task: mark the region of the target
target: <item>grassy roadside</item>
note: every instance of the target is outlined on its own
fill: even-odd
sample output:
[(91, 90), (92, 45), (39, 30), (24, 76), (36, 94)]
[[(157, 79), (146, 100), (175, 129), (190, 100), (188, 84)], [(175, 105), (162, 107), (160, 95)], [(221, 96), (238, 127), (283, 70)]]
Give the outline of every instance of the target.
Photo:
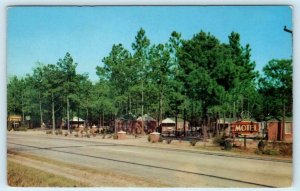
[[(125, 173), (119, 172), (115, 172), (108, 170), (104, 169), (100, 169), (84, 166), (79, 165), (65, 162), (51, 159), (26, 153), (16, 152), (8, 150), (8, 163), (10, 157), (14, 158), (17, 157), (21, 157), (17, 160), (22, 160), (22, 158), (29, 159), (37, 162), (38, 163), (43, 162), (48, 168), (52, 168), (47, 165), (54, 165), (57, 167), (61, 167), (62, 170), (66, 170), (71, 176), (77, 173), (81, 181), (81, 183), (85, 183), (85, 185), (81, 184), (77, 184), (59, 185), (57, 186), (72, 187), (80, 187), (78, 186), (85, 187), (92, 187), (96, 186), (101, 187), (149, 187), (155, 185), (155, 187), (166, 187), (171, 186), (160, 182), (159, 180), (146, 180), (142, 177), (132, 175), (128, 175)], [(42, 186), (53, 187), (57, 185), (51, 185), (47, 184)], [(71, 168), (75, 172), (69, 171)], [(29, 185), (20, 185), (23, 186), (31, 186)], [(36, 183), (33, 185), (36, 186)], [(8, 185), (15, 186), (10, 184)]]
[(88, 186), (84, 184), (70, 179), (45, 172), (29, 167), (22, 165), (19, 164), (8, 160), (7, 167), (7, 178), (8, 184), (9, 186), (18, 187), (79, 187)]

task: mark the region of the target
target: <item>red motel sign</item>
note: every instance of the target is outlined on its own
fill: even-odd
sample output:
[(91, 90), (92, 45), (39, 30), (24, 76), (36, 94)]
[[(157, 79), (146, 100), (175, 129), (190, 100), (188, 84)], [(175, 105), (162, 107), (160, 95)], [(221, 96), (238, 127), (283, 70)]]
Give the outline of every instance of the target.
[(257, 133), (259, 131), (259, 127), (258, 123), (249, 121), (239, 121), (231, 123), (231, 129), (232, 133), (243, 134), (248, 134)]

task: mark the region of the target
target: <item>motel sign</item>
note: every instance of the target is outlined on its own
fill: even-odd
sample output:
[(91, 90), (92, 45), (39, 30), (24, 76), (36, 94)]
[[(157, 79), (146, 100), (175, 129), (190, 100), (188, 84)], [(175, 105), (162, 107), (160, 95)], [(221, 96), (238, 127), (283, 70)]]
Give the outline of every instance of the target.
[(233, 122), (231, 125), (231, 129), (232, 133), (239, 134), (248, 134), (257, 133), (259, 131), (259, 127), (258, 123), (249, 121), (236, 121), (238, 122)]

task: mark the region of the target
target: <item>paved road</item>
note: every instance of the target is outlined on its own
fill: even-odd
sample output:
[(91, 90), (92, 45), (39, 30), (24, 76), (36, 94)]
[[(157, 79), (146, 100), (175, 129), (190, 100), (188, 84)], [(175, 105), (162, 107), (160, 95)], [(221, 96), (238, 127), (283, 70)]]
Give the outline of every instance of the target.
[(81, 165), (122, 174), (133, 176), (172, 187), (289, 187), (292, 183), (292, 163), (290, 162), (260, 160), (245, 158), (239, 158), (201, 153), (176, 150), (161, 149), (148, 147), (140, 147), (118, 144), (118, 140), (113, 143), (99, 140), (90, 142), (79, 139), (64, 139), (47, 136), (35, 135), (28, 135), (24, 134), (8, 134), (7, 144), (9, 150), (22, 152)]

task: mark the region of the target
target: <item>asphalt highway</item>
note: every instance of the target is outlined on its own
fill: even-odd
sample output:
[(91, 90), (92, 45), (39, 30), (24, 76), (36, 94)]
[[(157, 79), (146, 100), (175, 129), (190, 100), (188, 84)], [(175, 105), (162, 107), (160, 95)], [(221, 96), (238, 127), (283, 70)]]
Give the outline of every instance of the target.
[(95, 169), (109, 171), (126, 175), (137, 177), (171, 187), (290, 187), (292, 184), (292, 173), (293, 165), (291, 162), (270, 160), (259, 160), (254, 158), (232, 157), (195, 152), (188, 152), (184, 150), (176, 149), (165, 149), (119, 144), (117, 140), (108, 142), (100, 139), (91, 141), (82, 141), (82, 139), (67, 139), (38, 135), (24, 134), (8, 134), (7, 139), (8, 150), (18, 152), (26, 153), (66, 162)]

